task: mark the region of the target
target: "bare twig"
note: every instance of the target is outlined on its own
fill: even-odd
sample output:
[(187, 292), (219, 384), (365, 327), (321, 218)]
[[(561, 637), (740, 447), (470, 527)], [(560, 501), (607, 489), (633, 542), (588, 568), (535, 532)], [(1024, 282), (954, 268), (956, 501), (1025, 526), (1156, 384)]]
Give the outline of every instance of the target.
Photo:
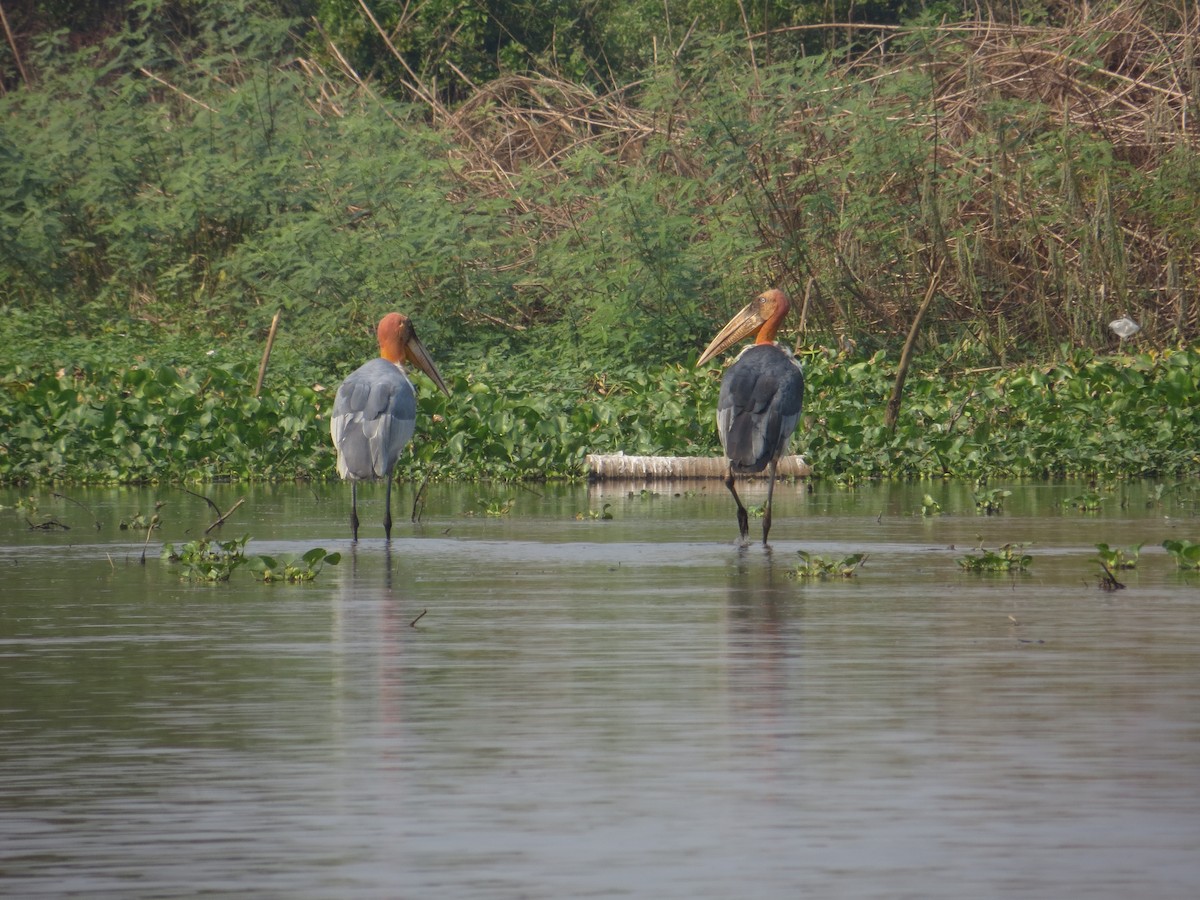
[(41, 523), (36, 524), (26, 517), (26, 521), (30, 530), (41, 530), (48, 531), (54, 528), (59, 528), (63, 530), (70, 530), (70, 527), (53, 519), (49, 519)]
[(178, 87), (171, 84), (144, 67), (139, 67), (139, 71), (147, 77), (159, 83), (182, 96), (190, 102), (212, 113), (216, 113), (217, 110), (200, 100), (192, 96)]
[(0, 3), (0, 18), (17, 67), (23, 83), (27, 85), (31, 85), (31, 80), (27, 71), (24, 66), (23, 60), (17, 43), (6, 16), (2, 3)]
[(185, 488), (181, 487), (180, 489), (189, 494), (205, 501), (219, 517), (223, 514), (218, 506), (208, 497)]
[(1118, 580), (1106, 564), (1102, 560), (1100, 564), (1103, 569), (1105, 574), (1100, 583), (1100, 586), (1103, 590), (1112, 591), (1123, 589), (1127, 586)]
[(81, 502), (65, 495), (56, 492), (52, 492), (52, 496), (66, 501), (72, 503), (87, 512), (93, 519), (96, 530), (100, 530), (102, 526), (99, 520), (97, 520), (94, 513), (91, 509)]
[(937, 291), (945, 261), (943, 257), (929, 282), (926, 294), (914, 318), (902, 351), (893, 390), (885, 411), (885, 427), (894, 432), (898, 418), (901, 400), (909, 366), (922, 321)]
[(418, 524), (424, 508), (423, 500), (425, 491), (432, 475), (432, 471), (427, 471), (425, 477), (417, 491), (414, 497), (412, 509), (411, 520), (412, 524)]
[(281, 311), (277, 311), (274, 316), (271, 324), (259, 370), (254, 393), (255, 397), (259, 396), (262, 388), (272, 347), (281, 315)]
[(244, 502), (244, 498), (240, 499), (223, 515), (206, 528), (204, 533), (207, 534), (225, 522)]
[(146, 553), (154, 528), (160, 524), (159, 516), (153, 515), (147, 527), (146, 535), (140, 560), (140, 564), (144, 565), (146, 561)]

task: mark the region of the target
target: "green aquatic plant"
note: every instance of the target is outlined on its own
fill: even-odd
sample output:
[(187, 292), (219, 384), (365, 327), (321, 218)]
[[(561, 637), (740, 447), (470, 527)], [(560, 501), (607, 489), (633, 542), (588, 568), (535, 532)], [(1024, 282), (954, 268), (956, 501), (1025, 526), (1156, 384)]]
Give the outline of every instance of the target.
[(161, 557), (171, 563), (181, 564), (184, 579), (211, 582), (228, 581), (233, 572), (248, 562), (245, 552), (245, 547), (250, 538), (246, 536), (225, 541), (195, 540), (187, 543), (176, 549), (173, 543), (164, 544)]
[(1162, 545), (1172, 557), (1180, 570), (1191, 571), (1200, 571), (1200, 543), (1196, 543), (1186, 539), (1178, 540), (1164, 540)]
[(510, 515), (515, 505), (515, 498), (497, 499), (478, 498), (476, 509), (466, 511), (465, 515), (469, 517), (482, 516), (492, 518), (500, 518)]
[(1082, 512), (1095, 512), (1099, 510), (1105, 499), (1098, 491), (1090, 490), (1081, 494), (1068, 498), (1063, 501), (1063, 507), (1076, 509)]
[(1005, 500), (1011, 495), (1011, 491), (1003, 489), (991, 489), (974, 495), (976, 509), (987, 515), (994, 515), (1002, 512)]
[(247, 557), (246, 546), (251, 537), (245, 536), (224, 541), (202, 539), (189, 542), (177, 548), (169, 542), (163, 546), (161, 557), (170, 563), (180, 564), (185, 579), (212, 583), (228, 581), (236, 569), (249, 565), (256, 578), (264, 582), (305, 582), (313, 580), (325, 565), (337, 565), (342, 557), (340, 553), (328, 553), (322, 548), (311, 549), (299, 558), (278, 560), (269, 556)]
[[(1200, 426), (1181, 384), (1200, 380), (1200, 351), (1175, 351), (1154, 356), (1071, 360), (1046, 371), (1008, 371), (987, 384), (979, 374), (943, 376), (929, 359), (929, 374), (909, 373), (904, 412), (893, 433), (876, 424), (873, 397), (888, 391), (886, 354), (851, 362), (804, 353), (810, 395), (796, 441), (819, 477), (848, 488), (876, 477), (1043, 477), (1077, 473), (1109, 477), (1200, 473)], [(260, 396), (252, 396), (256, 370), (249, 348), (224, 347), (221, 352), (239, 362), (196, 361), (187, 368), (155, 359), (135, 367), (115, 365), (102, 345), (74, 368), (0, 367), (0, 382), (8, 391), (0, 416), (6, 452), (0, 453), (0, 484), (193, 482), (332, 478), (337, 475), (327, 427), (331, 395), (304, 367), (281, 360)], [(605, 371), (584, 377), (564, 362), (546, 362), (542, 379), (508, 361), (486, 359), (464, 374), (445, 372), (452, 396), (422, 389), (418, 401), (417, 430), (397, 476), (413, 480), (510, 481), (584, 477), (588, 453), (715, 457), (720, 451), (713, 419), (720, 387), (719, 372), (700, 376), (675, 363)], [(1093, 419), (1115, 403), (1123, 404), (1122, 438), (1113, 445), (1093, 441)], [(981, 512), (996, 513), (1004, 507), (1007, 492), (980, 486), (975, 500)], [(1186, 490), (1173, 484), (1155, 495), (1150, 502), (1187, 502)], [(983, 399), (996, 401), (1020, 419), (1019, 426), (1006, 427)], [(966, 397), (973, 415), (955, 418)], [(180, 338), (179, 355), (193, 349)], [(1070, 406), (1052, 402), (1069, 395)]]
[[(161, 520), (156, 511), (148, 517), (142, 512), (138, 511), (128, 518), (122, 518), (117, 526), (121, 530), (125, 530), (146, 531), (161, 526)], [(163, 504), (158, 504), (157, 509)]]
[(614, 517), (611, 508), (612, 504), (606, 501), (600, 510), (591, 509), (585, 512), (579, 512), (575, 515), (576, 520), (583, 520), (587, 519), (596, 520), (612, 520)]
[(997, 550), (985, 550), (977, 555), (967, 555), (957, 559), (957, 563), (964, 569), (971, 572), (993, 572), (1026, 571), (1033, 558), (1022, 551), (1029, 545), (1025, 543), (1006, 543)]
[(1133, 569), (1137, 567), (1143, 543), (1126, 549), (1111, 547), (1105, 543), (1097, 543), (1098, 559), (1102, 565), (1113, 571), (1125, 569)]
[(928, 494), (925, 494), (923, 498), (920, 513), (921, 517), (928, 517), (940, 515), (942, 511), (941, 505)]
[(250, 568), (255, 577), (265, 583), (283, 582), (292, 583), (308, 582), (314, 580), (325, 565), (335, 566), (340, 562), (341, 553), (328, 553), (322, 548), (313, 548), (301, 556), (298, 560), (292, 559), (279, 560), (269, 556), (257, 556), (250, 560)]
[(798, 551), (801, 562), (787, 573), (789, 577), (798, 580), (804, 580), (853, 577), (858, 569), (864, 565), (869, 555), (862, 553), (851, 554), (836, 560), (826, 558), (802, 550)]

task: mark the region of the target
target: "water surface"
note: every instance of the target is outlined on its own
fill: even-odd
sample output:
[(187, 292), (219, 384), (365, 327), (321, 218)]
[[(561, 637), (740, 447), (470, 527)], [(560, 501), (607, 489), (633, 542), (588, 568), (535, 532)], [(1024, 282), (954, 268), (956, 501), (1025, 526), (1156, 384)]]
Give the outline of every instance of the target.
[[(1159, 545), (1164, 538), (1200, 539), (1194, 486), (1123, 485), (1108, 491), (1100, 512), (1083, 514), (1063, 504), (1086, 485), (1013, 485), (1002, 516), (976, 515), (970, 489), (959, 485), (779, 488), (771, 549), (737, 545), (731, 504), (721, 484), (627, 487), (430, 487), (419, 526), (408, 523), (412, 486), (397, 490), (399, 519), (390, 548), (383, 543), (379, 492), (363, 491), (361, 542), (348, 543), (348, 491), (339, 485), (207, 488), (222, 511), (244, 497), (223, 536), (251, 535), (250, 552), (296, 556), (317, 545), (345, 555), (308, 585), (261, 585), (242, 569), (225, 585), (190, 584), (156, 555), (162, 542), (197, 539), (215, 515), (202, 500), (175, 489), (65, 491), (86, 509), (43, 490), (0, 493), (0, 891), (4, 896), (393, 898), (728, 897), (1200, 897), (1200, 578), (1179, 573)], [(973, 547), (1032, 541), (1027, 575), (964, 574), (955, 560)], [(803, 583), (788, 577), (800, 548), (827, 558), (866, 551), (868, 564), (853, 579)], [(1094, 543), (1146, 546), (1123, 591), (1100, 590)], [(142, 563), (144, 534), (118, 528), (158, 504), (163, 523)], [(943, 505), (940, 517), (916, 515), (928, 491)], [(70, 531), (29, 529), (51, 517)]]

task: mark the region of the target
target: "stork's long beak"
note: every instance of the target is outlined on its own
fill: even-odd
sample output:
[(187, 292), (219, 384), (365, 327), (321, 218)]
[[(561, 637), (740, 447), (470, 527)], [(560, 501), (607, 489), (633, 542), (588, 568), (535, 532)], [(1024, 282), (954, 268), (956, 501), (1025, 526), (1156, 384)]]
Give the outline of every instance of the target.
[(413, 331), (406, 342), (406, 356), (423, 372), (428, 376), (443, 393), (449, 396), (450, 392), (426, 348)]
[(767, 320), (768, 316), (761, 298), (757, 298), (738, 312), (710, 343), (698, 360), (696, 365), (701, 366), (737, 342), (760, 329)]

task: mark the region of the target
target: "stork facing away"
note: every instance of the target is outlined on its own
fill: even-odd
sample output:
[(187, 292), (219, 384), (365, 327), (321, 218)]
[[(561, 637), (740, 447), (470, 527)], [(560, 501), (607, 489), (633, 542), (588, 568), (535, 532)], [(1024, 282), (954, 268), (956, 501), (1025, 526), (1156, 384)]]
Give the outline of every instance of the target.
[(448, 389), (427, 350), (417, 337), (412, 323), (406, 315), (393, 312), (384, 316), (378, 326), (377, 332), (380, 355), (352, 372), (338, 388), (330, 422), (331, 436), (336, 450), (338, 474), (352, 485), (351, 529), (354, 542), (358, 540), (357, 481), (385, 478), (387, 482), (384, 525), (386, 538), (390, 541), (392, 522), (390, 508), (392, 480), (397, 461), (414, 434), (416, 415), (416, 393), (403, 368), (404, 363), (411, 362), (429, 377), (442, 392), (449, 395)]

